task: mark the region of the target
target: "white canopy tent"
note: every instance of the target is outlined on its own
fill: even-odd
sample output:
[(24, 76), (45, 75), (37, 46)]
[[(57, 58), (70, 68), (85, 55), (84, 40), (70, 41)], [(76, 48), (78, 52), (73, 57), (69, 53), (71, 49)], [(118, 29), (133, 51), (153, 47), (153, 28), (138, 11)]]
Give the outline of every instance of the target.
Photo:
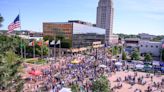
[(108, 67), (105, 65), (99, 65), (99, 67), (104, 68)]
[(137, 64), (135, 67), (137, 68), (135, 69), (143, 69), (144, 67), (145, 66), (141, 64)]
[(139, 64), (144, 64), (143, 61), (139, 61), (133, 60), (132, 63)]
[(122, 66), (122, 63), (120, 62), (116, 62), (115, 65), (118, 66)]
[(152, 65), (156, 66), (160, 66), (160, 65), (159, 61), (153, 61), (153, 64)]
[(72, 92), (70, 88), (63, 88), (58, 92)]

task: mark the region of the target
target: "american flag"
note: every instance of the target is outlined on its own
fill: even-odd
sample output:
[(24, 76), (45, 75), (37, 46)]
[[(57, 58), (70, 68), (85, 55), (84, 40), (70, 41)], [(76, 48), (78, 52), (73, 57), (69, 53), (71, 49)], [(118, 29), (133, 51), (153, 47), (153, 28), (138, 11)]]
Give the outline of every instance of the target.
[(20, 26), (20, 25), (19, 14), (11, 24), (9, 24), (8, 29), (8, 33), (10, 33), (14, 31), (14, 29), (21, 27)]

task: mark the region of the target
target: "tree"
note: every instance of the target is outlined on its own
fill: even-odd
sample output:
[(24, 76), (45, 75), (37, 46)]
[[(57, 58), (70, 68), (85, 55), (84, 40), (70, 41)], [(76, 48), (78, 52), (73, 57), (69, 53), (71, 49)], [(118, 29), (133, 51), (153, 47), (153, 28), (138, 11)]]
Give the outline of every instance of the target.
[(4, 20), (2, 16), (0, 14), (0, 27), (3, 25), (1, 24), (3, 21)]
[[(41, 56), (42, 52), (41, 49), (43, 49), (43, 54), (44, 56), (48, 55), (48, 47), (46, 45), (40, 46), (36, 43), (35, 44), (35, 55), (37, 56)], [(33, 57), (33, 46), (28, 46), (28, 43), (26, 46), (26, 53), (28, 53), (27, 57)]]
[(131, 59), (134, 60), (139, 60), (140, 59), (140, 55), (138, 50), (136, 49), (132, 52)]
[(113, 55), (117, 55), (119, 51), (119, 48), (116, 46), (114, 46), (112, 51)]
[(61, 48), (71, 48), (72, 46), (72, 40), (68, 39), (64, 39), (61, 43)]
[(50, 40), (49, 41), (55, 40), (54, 39), (54, 37), (52, 36), (48, 36), (50, 35), (46, 36), (43, 37), (44, 41)]
[(79, 92), (80, 88), (78, 84), (72, 84), (71, 87), (71, 91), (74, 92)]
[(123, 51), (122, 56), (122, 60), (127, 60), (127, 56), (125, 52), (126, 51)]
[[(61, 42), (61, 48), (71, 48), (72, 46), (72, 40), (70, 39), (66, 39), (64, 35), (62, 35), (64, 33), (61, 32), (59, 33), (60, 35), (57, 35), (55, 39), (57, 40), (55, 41), (60, 40)], [(44, 36), (44, 40), (46, 41), (47, 40), (51, 41), (50, 42), (54, 40), (54, 37), (52, 36)], [(59, 45), (55, 46), (58, 48), (59, 48)]]
[(20, 72), (22, 68), (21, 67), (21, 63), (22, 63), (18, 57), (14, 52), (10, 50), (11, 51), (6, 52), (4, 56), (3, 54), (3, 58), (0, 59), (0, 74), (1, 72), (0, 77), (0, 91), (5, 92), (10, 92), (14, 91), (17, 92), (21, 92), (21, 91), (23, 88), (24, 81), (21, 78)]
[(156, 37), (151, 40), (153, 41), (160, 42), (164, 37), (164, 35), (159, 35), (161, 36), (156, 36)]
[(0, 47), (1, 45), (0, 50), (0, 54), (4, 54), (7, 50), (8, 51), (12, 49), (14, 52), (19, 53), (20, 52), (20, 48), (19, 45), (21, 44), (21, 40), (20, 37), (14, 36), (12, 36), (0, 35)]
[(92, 92), (110, 92), (110, 87), (109, 82), (107, 78), (108, 77), (102, 76), (95, 81), (93, 81), (91, 88)]
[(121, 54), (123, 50), (123, 47), (122, 46), (118, 46), (118, 54)]
[(153, 60), (152, 56), (148, 53), (146, 53), (145, 58), (144, 56), (145, 61), (152, 61)]

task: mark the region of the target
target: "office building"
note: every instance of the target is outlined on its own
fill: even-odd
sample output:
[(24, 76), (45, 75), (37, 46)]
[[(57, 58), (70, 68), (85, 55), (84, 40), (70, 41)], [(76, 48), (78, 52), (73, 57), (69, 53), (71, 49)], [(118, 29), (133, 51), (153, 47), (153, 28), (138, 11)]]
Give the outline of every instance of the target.
[(76, 20), (71, 20), (73, 21), (63, 22), (44, 22), (43, 25), (43, 36), (50, 36), (55, 37), (53, 36), (61, 35), (65, 37), (66, 39), (70, 39), (72, 42), (72, 47), (75, 48), (79, 48), (83, 47), (92, 46), (93, 42), (94, 42), (100, 41), (102, 45), (103, 43), (104, 45), (105, 39), (105, 29), (99, 28), (94, 26), (93, 24), (82, 21)]
[(112, 0), (100, 0), (98, 4), (97, 11), (97, 15), (96, 26), (102, 28), (106, 29), (106, 42), (108, 45), (112, 43), (114, 41), (112, 41), (113, 39), (118, 40), (118, 36), (116, 39), (116, 36), (112, 36), (113, 34), (113, 17), (114, 11), (113, 4)]

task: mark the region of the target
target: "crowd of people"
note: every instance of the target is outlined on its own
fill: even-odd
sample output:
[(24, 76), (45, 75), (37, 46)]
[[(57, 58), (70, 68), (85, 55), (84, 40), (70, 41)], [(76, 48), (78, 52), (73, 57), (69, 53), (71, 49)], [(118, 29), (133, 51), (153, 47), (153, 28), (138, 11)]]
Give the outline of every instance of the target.
[[(117, 61), (111, 61), (113, 60), (109, 59), (108, 54), (104, 52), (104, 49), (99, 49), (97, 50), (98, 51), (94, 50), (88, 53), (82, 54), (68, 54), (62, 57), (58, 58), (56, 58), (56, 62), (50, 62), (44, 66), (47, 66), (44, 68), (41, 67), (43, 66), (37, 67), (39, 68), (35, 70), (39, 70), (43, 73), (40, 75), (35, 76), (29, 75), (31, 76), (26, 77), (26, 82), (24, 90), (26, 92), (30, 91), (34, 92), (38, 92), (41, 90), (53, 92), (60, 92), (58, 91), (65, 87), (69, 87), (69, 88), (74, 84), (79, 86), (81, 91), (82, 92), (91, 92), (92, 81), (95, 80), (102, 75), (104, 75), (108, 77), (113, 76), (118, 71), (126, 71), (125, 65), (122, 66), (120, 70), (120, 67), (115, 66), (115, 62)], [(146, 84), (146, 80), (145, 82), (144, 78), (151, 78), (153, 83), (153, 79), (152, 76), (149, 75), (138, 77), (138, 75), (136, 71), (133, 75), (124, 76), (126, 77), (123, 79), (120, 77), (116, 79), (117, 85), (113, 86), (111, 86), (111, 89), (113, 92), (123, 87), (124, 85), (121, 83), (124, 82), (129, 84), (132, 86), (136, 84), (137, 83), (138, 84), (145, 85)], [(149, 92), (153, 92), (152, 89), (152, 87), (160, 88), (162, 89), (164, 83), (164, 79), (159, 83), (154, 82), (154, 85), (148, 87), (147, 90)], [(134, 92), (141, 92), (141, 90), (139, 89), (135, 89)], [(30, 71), (30, 68), (37, 68), (35, 67), (27, 67), (29, 70), (26, 71)], [(100, 65), (104, 65), (106, 67), (101, 67)], [(77, 63), (75, 62), (73, 63), (74, 60), (78, 61)], [(111, 84), (112, 82), (112, 81), (110, 82)], [(110, 81), (110, 77), (109, 80)]]
[[(115, 75), (112, 76), (115, 76), (111, 78), (108, 80), (112, 80), (112, 78), (117, 77), (116, 80), (111, 81), (116, 85), (113, 85), (112, 88), (113, 92), (114, 90), (119, 92), (119, 91), (121, 88), (128, 91), (129, 92), (129, 90), (135, 90), (131, 92), (163, 92), (164, 90), (164, 77), (162, 76), (158, 77), (160, 76), (155, 76), (155, 75), (147, 73), (142, 73), (135, 71), (121, 71), (119, 72)], [(122, 74), (123, 75), (118, 75), (118, 74)], [(128, 89), (125, 89), (126, 88)]]

